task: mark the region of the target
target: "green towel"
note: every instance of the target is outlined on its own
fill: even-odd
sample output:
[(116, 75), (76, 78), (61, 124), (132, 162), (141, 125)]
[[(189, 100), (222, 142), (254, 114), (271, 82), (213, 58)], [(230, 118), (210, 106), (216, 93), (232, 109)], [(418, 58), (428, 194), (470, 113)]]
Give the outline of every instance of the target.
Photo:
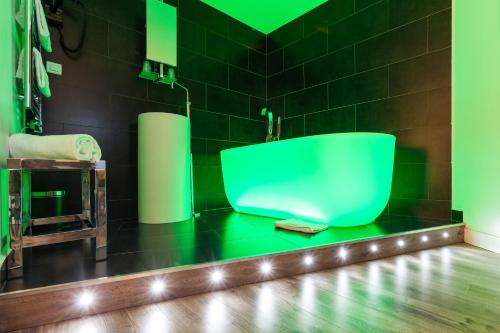
[(34, 47), (33, 48), (32, 54), (35, 70), (35, 72), (37, 84), (40, 91), (46, 98), (51, 97), (51, 93), (48, 76), (44, 66), (42, 57), (40, 51)]
[(278, 228), (289, 230), (306, 233), (311, 234), (317, 233), (328, 229), (328, 224), (311, 223), (296, 219), (289, 219), (287, 220), (275, 221), (275, 227)]
[(29, 158), (75, 160), (101, 160), (101, 150), (97, 142), (92, 136), (84, 134), (39, 136), (26, 134), (15, 134), (9, 137), (9, 146), (10, 156), (14, 158)]
[(52, 52), (50, 34), (47, 23), (45, 14), (41, 0), (34, 0), (34, 8), (35, 12), (37, 29), (39, 38), (41, 45), (46, 52)]

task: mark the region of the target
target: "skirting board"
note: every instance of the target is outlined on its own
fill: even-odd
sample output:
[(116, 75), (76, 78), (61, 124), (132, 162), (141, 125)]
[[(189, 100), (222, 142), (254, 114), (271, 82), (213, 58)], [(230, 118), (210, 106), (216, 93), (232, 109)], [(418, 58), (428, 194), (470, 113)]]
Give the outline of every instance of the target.
[[(462, 223), (407, 232), (328, 245), (253, 257), (181, 267), (175, 267), (121, 276), (110, 277), (13, 292), (0, 295), (0, 332), (6, 332), (120, 309), (137, 306), (203, 293), (318, 271), (438, 247), (464, 242), (464, 225)], [(93, 306), (83, 307), (78, 303), (79, 297), (87, 293), (92, 293), (96, 297)], [(158, 280), (165, 281), (166, 287), (165, 291), (159, 295), (152, 295), (151, 286)], [(263, 262), (272, 262), (273, 268), (271, 275), (262, 275), (260, 268)], [(224, 272), (223, 283), (213, 284), (210, 278), (214, 271)], [(378, 247), (372, 250), (375, 243)]]
[(466, 225), (465, 230), (464, 241), (469, 244), (500, 254), (500, 237), (477, 231), (469, 229)]

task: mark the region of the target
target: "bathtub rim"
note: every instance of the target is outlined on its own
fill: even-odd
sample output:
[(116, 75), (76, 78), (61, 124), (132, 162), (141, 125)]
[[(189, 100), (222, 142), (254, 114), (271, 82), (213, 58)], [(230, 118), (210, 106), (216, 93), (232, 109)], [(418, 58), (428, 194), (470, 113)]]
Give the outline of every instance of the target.
[(308, 139), (323, 137), (344, 136), (371, 136), (392, 138), (395, 144), (396, 136), (392, 134), (379, 132), (343, 132), (341, 133), (336, 133), (318, 134), (299, 137), (293, 138), (284, 139), (276, 141), (256, 143), (252, 143), (244, 146), (234, 147), (221, 150), (220, 153), (227, 152), (239, 149), (258, 146), (263, 145), (273, 144), (277, 144), (288, 141), (292, 141)]

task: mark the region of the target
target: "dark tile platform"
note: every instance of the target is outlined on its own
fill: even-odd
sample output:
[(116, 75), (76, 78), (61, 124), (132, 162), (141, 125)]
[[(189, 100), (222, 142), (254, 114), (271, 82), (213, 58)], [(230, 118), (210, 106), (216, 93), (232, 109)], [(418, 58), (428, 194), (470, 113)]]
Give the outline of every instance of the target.
[(23, 278), (8, 280), (1, 292), (7, 292), (103, 277), (127, 274), (163, 268), (262, 255), (375, 237), (451, 224), (448, 220), (420, 220), (401, 217), (382, 216), (374, 223), (366, 226), (346, 228), (332, 228), (315, 235), (307, 235), (273, 228), (275, 219), (235, 213), (231, 211), (204, 213), (195, 221), (156, 225), (139, 224), (136, 220), (113, 222), (108, 225), (108, 234), (109, 240), (107, 261), (95, 262), (93, 240), (87, 240), (28, 249), (24, 249), (25, 266)]

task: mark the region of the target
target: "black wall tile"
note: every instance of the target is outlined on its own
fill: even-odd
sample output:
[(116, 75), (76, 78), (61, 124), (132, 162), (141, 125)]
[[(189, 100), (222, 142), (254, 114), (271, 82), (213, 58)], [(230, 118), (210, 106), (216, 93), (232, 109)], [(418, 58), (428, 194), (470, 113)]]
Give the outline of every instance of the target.
[(147, 99), (147, 81), (143, 80), (138, 77), (140, 70), (139, 66), (123, 63), (109, 59), (107, 62), (108, 73), (110, 82), (110, 93), (131, 96), (136, 98)]
[(200, 25), (194, 22), (178, 17), (178, 45), (188, 49), (196, 53), (203, 54), (205, 53), (205, 36), (206, 30)]
[[(192, 112), (191, 124), (193, 136), (199, 138), (205, 138), (225, 140), (229, 140), (229, 117), (225, 115), (215, 113), (207, 112), (197, 110)], [(214, 126), (207, 126), (207, 124), (217, 124)]]
[(130, 29), (115, 25), (109, 25), (109, 55), (111, 58), (134, 64), (141, 66), (144, 60), (146, 42), (144, 34)]
[(327, 36), (326, 32), (316, 32), (284, 48), (284, 65), (285, 69), (286, 69), (326, 54), (327, 50)]
[(268, 78), (267, 86), (268, 84), (268, 96), (270, 98), (288, 93), (299, 90), (304, 88), (304, 77), (303, 66), (298, 66), (282, 72)]
[(185, 49), (179, 48), (178, 69), (179, 75), (197, 81), (204, 82), (222, 87), (228, 87), (228, 64), (197, 54), (191, 52)]
[(230, 117), (230, 140), (235, 141), (242, 142), (255, 143), (262, 142), (262, 139), (265, 138), (265, 126), (263, 126), (263, 123), (258, 121), (236, 117)]
[(356, 114), (356, 127), (358, 131), (373, 131), (377, 132), (398, 129), (406, 129), (426, 126), (428, 121), (428, 116), (427, 93), (423, 92), (414, 94), (401, 96), (357, 105)]
[(357, 71), (363, 71), (395, 62), (404, 59), (409, 58), (426, 53), (427, 49), (427, 20), (421, 20), (405, 26), (388, 32), (360, 43), (356, 47), (356, 67)]
[(267, 75), (271, 76), (272, 75), (283, 71), (284, 69), (284, 49), (279, 49), (267, 55)]
[(310, 114), (305, 116), (305, 135), (312, 135), (346, 132), (355, 132), (355, 106), (348, 106), (342, 108), (334, 109)]
[(305, 83), (306, 87), (315, 85), (337, 79), (354, 73), (354, 47), (351, 46), (319, 58), (304, 64)]
[(390, 85), (389, 89), (391, 95), (397, 95), (417, 91), (434, 89), (451, 85), (451, 51), (449, 48), (437, 52), (428, 54), (417, 58), (394, 64), (389, 66), (389, 79)]
[(405, 163), (403, 164), (397, 164), (394, 166), (393, 183), (391, 196), (392, 198), (415, 199), (427, 199), (428, 193), (428, 185), (427, 164), (415, 164)]
[(142, 32), (145, 30), (146, 16), (146, 8), (144, 0), (140, 0), (136, 1), (130, 0), (122, 1), (124, 0), (107, 0), (105, 8), (106, 8), (106, 17), (108, 21)]
[(377, 2), (382, 1), (380, 0), (355, 0), (355, 10), (358, 11), (359, 11)]
[(406, 0), (402, 1), (389, 1), (389, 5), (390, 27), (398, 26), (424, 17), (441, 10), (446, 9), (451, 7), (451, 0)]
[(266, 55), (257, 51), (255, 51), (251, 49), (249, 49), (249, 70), (252, 72), (257, 73), (263, 76), (267, 76), (267, 64)]
[(429, 112), (428, 125), (433, 126), (445, 126), (451, 124), (451, 113), (449, 112), (451, 109), (451, 87), (446, 87), (437, 89), (428, 92)]
[(219, 35), (211, 32), (207, 32), (206, 37), (206, 55), (210, 57), (214, 58), (222, 62), (230, 64), (241, 68), (248, 69), (248, 48), (244, 46), (226, 38)]
[(303, 116), (299, 116), (295, 117), (289, 118), (283, 120), (282, 123), (282, 139), (285, 139), (301, 137), (305, 135), (305, 117)]
[(434, 50), (443, 48), (451, 45), (451, 39), (452, 29), (451, 24), (452, 16), (451, 9), (449, 9), (436, 14), (429, 17), (429, 50)]
[(323, 84), (317, 86), (299, 91), (285, 96), (285, 115), (287, 118), (310, 113), (324, 110), (328, 109), (328, 105), (327, 84)]
[(373, 100), (384, 98), (388, 96), (388, 72), (386, 67), (381, 68), (358, 74), (331, 82), (329, 86), (330, 107), (338, 107)]
[(388, 28), (387, 5), (386, 0), (379, 3), (355, 14), (343, 20), (333, 24), (328, 27), (329, 38), (328, 43), (328, 47), (330, 52), (334, 51), (349, 45), (353, 44), (382, 32)]
[(216, 87), (211, 86), (207, 86), (207, 110), (218, 113), (223, 113), (229, 115), (233, 115), (243, 117), (249, 117), (249, 103), (250, 97), (246, 95), (233, 91)]
[(233, 90), (248, 94), (253, 96), (265, 98), (266, 96), (266, 84), (265, 77), (256, 74), (249, 71), (230, 66), (229, 69), (229, 88)]

